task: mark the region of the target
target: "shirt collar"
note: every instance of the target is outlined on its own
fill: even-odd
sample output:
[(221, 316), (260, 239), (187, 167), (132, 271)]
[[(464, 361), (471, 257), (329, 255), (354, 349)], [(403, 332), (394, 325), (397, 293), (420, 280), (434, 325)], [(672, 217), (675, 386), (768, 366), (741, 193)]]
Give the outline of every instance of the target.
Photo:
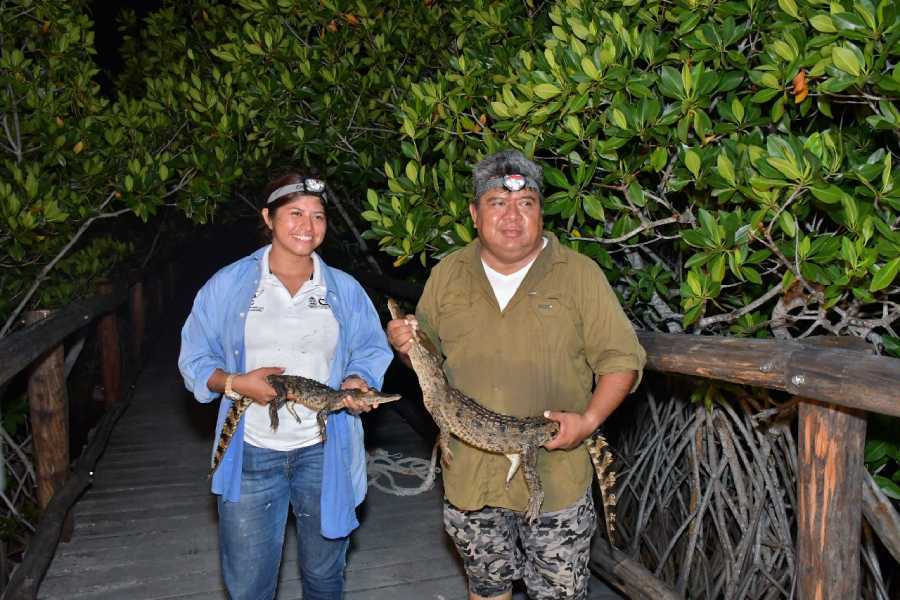
[[(313, 272), (310, 280), (312, 288), (326, 288), (323, 273), (323, 262), (316, 252), (311, 254), (313, 261)], [(262, 279), (269, 281), (278, 281), (278, 278), (271, 272), (269, 264), (269, 257), (272, 246), (270, 243), (263, 249), (260, 266)]]

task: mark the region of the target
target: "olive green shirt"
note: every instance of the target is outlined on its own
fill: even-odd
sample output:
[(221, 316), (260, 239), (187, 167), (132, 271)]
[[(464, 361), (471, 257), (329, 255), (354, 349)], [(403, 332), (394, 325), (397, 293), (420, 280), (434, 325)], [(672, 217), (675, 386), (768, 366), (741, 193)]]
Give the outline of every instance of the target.
[[(435, 340), (445, 358), (444, 368), (451, 385), (493, 411), (514, 416), (539, 416), (546, 410), (583, 412), (590, 402), (595, 375), (636, 370), (639, 378), (646, 358), (630, 324), (599, 266), (593, 260), (561, 245), (553, 234), (543, 233), (549, 239), (505, 309), (501, 311), (482, 265), (479, 240), (444, 258), (432, 271), (415, 313), (422, 329)], [(454, 460), (444, 472), (445, 495), (452, 504), (462, 510), (475, 510), (489, 505), (520, 511), (527, 507), (528, 491), (520, 468), (507, 489), (505, 479), (510, 463), (505, 456), (479, 450), (453, 437), (450, 446)], [(590, 485), (593, 470), (584, 444), (573, 450), (538, 450), (538, 471), (546, 494), (541, 512), (560, 510), (574, 504)]]

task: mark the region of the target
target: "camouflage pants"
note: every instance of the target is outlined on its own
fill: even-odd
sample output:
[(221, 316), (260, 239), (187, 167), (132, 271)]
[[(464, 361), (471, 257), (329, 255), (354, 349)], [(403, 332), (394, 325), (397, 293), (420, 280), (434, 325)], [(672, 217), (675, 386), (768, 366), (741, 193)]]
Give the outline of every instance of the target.
[(467, 575), (470, 592), (485, 597), (497, 596), (511, 590), (513, 580), (523, 579), (532, 600), (585, 600), (590, 575), (588, 568), (590, 541), (596, 525), (596, 515), (589, 489), (587, 494), (575, 504), (560, 511), (541, 513), (535, 524), (529, 524), (522, 513), (503, 508), (489, 507), (473, 511), (461, 511), (444, 500), (444, 525), (462, 559)]

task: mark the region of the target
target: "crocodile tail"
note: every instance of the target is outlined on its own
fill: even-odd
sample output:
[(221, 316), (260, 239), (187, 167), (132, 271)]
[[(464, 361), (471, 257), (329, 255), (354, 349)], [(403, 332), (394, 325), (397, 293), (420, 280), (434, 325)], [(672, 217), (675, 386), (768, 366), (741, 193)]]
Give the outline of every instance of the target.
[(595, 433), (588, 442), (587, 446), (597, 477), (602, 499), (604, 518), (607, 534), (611, 544), (615, 546), (615, 506), (617, 501), (614, 491), (616, 480), (616, 474), (612, 468), (613, 456), (609, 449), (606, 439), (600, 433)]
[(213, 457), (208, 477), (211, 478), (223, 459), (243, 414), (253, 401), (247, 397), (243, 397), (239, 400), (233, 401), (224, 421), (217, 446)]

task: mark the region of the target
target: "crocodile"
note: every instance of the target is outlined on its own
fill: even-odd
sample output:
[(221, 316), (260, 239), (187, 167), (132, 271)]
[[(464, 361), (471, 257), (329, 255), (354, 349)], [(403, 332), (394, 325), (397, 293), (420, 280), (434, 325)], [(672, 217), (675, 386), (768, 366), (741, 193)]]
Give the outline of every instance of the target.
[[(384, 394), (370, 389), (367, 393), (357, 389), (336, 390), (315, 380), (299, 376), (289, 375), (268, 375), (267, 382), (276, 390), (276, 396), (268, 403), (271, 428), (275, 431), (279, 426), (278, 410), (286, 405), (291, 415), (300, 423), (300, 417), (295, 412), (293, 403), (297, 402), (315, 412), (322, 442), (326, 440), (325, 427), (325, 417), (327, 413), (344, 409), (343, 401), (347, 395), (371, 405), (399, 400), (402, 396), (395, 394)], [(244, 396), (239, 400), (233, 401), (224, 421), (209, 473), (210, 478), (220, 464), (235, 432), (242, 415), (253, 402), (249, 397)]]
[[(516, 417), (494, 412), (451, 386), (443, 370), (443, 359), (427, 335), (415, 326), (409, 357), (422, 389), (423, 403), (440, 430), (438, 443), (445, 464), (452, 464), (452, 454), (449, 448), (450, 434), (475, 447), (493, 453), (503, 454), (511, 461), (506, 477), (506, 486), (521, 467), (529, 493), (529, 501), (525, 516), (531, 523), (538, 517), (544, 494), (536, 466), (538, 449), (559, 434), (559, 423), (542, 417)], [(614, 541), (615, 521), (614, 507), (617, 500), (612, 492), (616, 476), (610, 467), (613, 460), (603, 436), (595, 431), (586, 443), (594, 466), (600, 487), (606, 526), (610, 541)], [(388, 299), (388, 308), (393, 319), (404, 319), (395, 299)]]

